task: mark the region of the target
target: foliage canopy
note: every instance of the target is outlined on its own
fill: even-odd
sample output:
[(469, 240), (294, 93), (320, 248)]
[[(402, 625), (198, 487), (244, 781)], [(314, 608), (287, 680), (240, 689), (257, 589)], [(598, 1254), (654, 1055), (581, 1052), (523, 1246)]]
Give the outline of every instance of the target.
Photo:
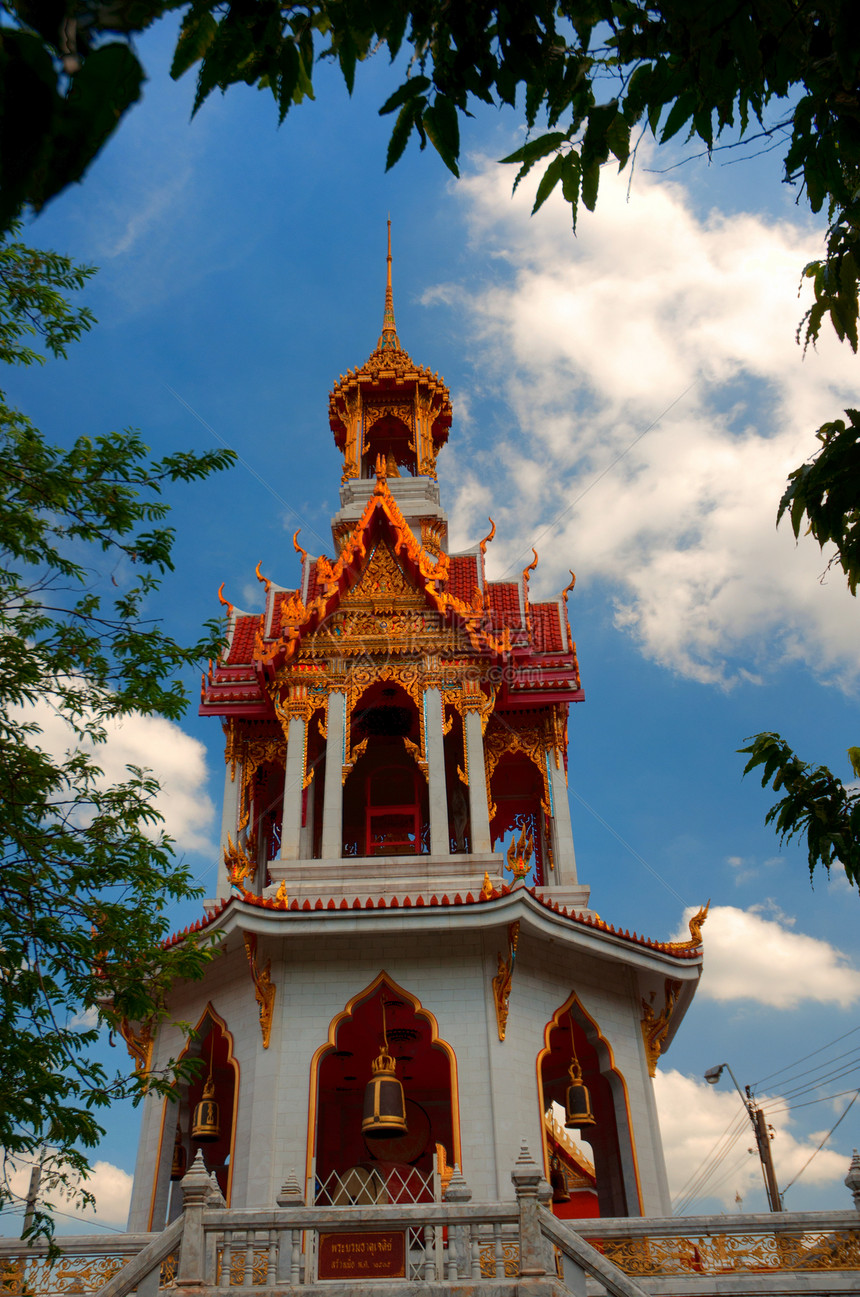
[[(743, 773), (762, 767), (761, 780), (763, 788), (772, 783), (773, 790), (784, 794), (766, 815), (766, 823), (772, 823), (781, 840), (802, 837), (806, 843), (810, 877), (819, 864), (829, 873), (831, 866), (841, 863), (850, 882), (860, 889), (860, 789), (850, 790), (824, 766), (814, 767), (801, 761), (778, 734), (762, 733), (751, 737), (749, 746), (739, 751), (750, 756)], [(848, 755), (856, 777), (860, 780), (860, 748), (849, 748)]]
[(683, 134), (710, 151), (720, 143), (769, 141), (782, 149), (784, 176), (829, 223), (826, 256), (804, 268), (816, 299), (804, 322), (807, 341), (816, 339), (825, 316), (856, 351), (858, 344), (858, 229), (860, 225), (860, 16), (852, 0), (748, 0), (690, 4), (688, 0), (508, 0), (504, 3), (370, 0), (111, 0), (8, 0), (0, 33), (0, 225), (30, 203), (36, 210), (84, 171), (139, 94), (144, 73), (129, 40), (170, 9), (183, 12), (172, 68), (175, 77), (198, 65), (195, 112), (212, 92), (241, 82), (271, 91), (279, 119), (313, 93), (313, 76), (318, 58), (336, 61), (351, 93), (358, 66), (383, 46), (403, 70), (400, 82), (379, 109), (394, 118), (386, 165), (397, 162), (414, 131), (423, 148), (429, 140), (452, 173), (458, 174), (461, 120), (476, 102), (521, 107), (530, 133), (528, 141), (505, 161), (519, 164), (518, 179), (542, 163), (535, 208), (559, 185), (576, 221), (579, 202), (594, 210), (602, 164), (611, 157), (628, 166), (644, 133), (663, 143)]
[[(199, 894), (186, 867), (176, 861), (152, 801), (158, 785), (144, 769), (129, 767), (126, 779), (112, 787), (102, 776), (96, 755), (111, 722), (135, 714), (178, 717), (187, 701), (177, 673), (211, 654), (222, 633), (214, 622), (198, 644), (179, 646), (147, 614), (148, 602), (171, 564), (172, 530), (163, 524), (169, 507), (161, 495), (166, 484), (200, 479), (233, 461), (230, 452), (178, 453), (154, 462), (135, 431), (80, 438), (66, 448), (49, 445), (30, 421), (0, 396), (0, 797), (4, 806), (0, 890), (0, 1146), (3, 1151), (0, 1202), (12, 1198), (11, 1168), (43, 1158), (43, 1186), (74, 1195), (77, 1178), (89, 1169), (85, 1151), (103, 1135), (96, 1112), (120, 1096), (169, 1085), (173, 1074), (128, 1077), (122, 1065), (112, 1073), (93, 1055), (101, 1022), (122, 1030), (161, 1016), (166, 992), (175, 979), (199, 976), (208, 953), (192, 941), (165, 951), (166, 904)], [(93, 270), (17, 242), (14, 231), (0, 248), (0, 354), (8, 363), (33, 364), (59, 355), (94, 322), (89, 310), (72, 308), (66, 295), (82, 288)], [(37, 1212), (33, 1232), (50, 1233), (50, 1211)], [(66, 736), (57, 752), (56, 729)], [(108, 558), (107, 580), (98, 564)]]

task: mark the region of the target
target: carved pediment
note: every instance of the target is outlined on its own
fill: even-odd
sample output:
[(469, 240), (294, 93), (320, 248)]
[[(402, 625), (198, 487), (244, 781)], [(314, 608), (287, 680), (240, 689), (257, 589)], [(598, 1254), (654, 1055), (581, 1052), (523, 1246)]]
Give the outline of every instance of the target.
[(407, 578), (387, 543), (381, 540), (373, 552), (365, 569), (356, 585), (343, 597), (340, 607), (343, 612), (364, 611), (380, 611), (384, 609), (407, 606), (415, 608), (426, 608), (426, 600), (423, 590), (418, 588)]

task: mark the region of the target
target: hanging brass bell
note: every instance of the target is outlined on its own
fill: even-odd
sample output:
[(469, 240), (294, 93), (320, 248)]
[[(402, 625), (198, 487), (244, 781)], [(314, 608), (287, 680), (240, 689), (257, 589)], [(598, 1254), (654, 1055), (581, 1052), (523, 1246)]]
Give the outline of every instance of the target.
[(187, 1166), (187, 1155), (186, 1150), (182, 1141), (182, 1135), (179, 1122), (177, 1122), (170, 1179), (173, 1181), (180, 1181), (184, 1177)]
[(218, 1141), (221, 1135), (219, 1106), (215, 1098), (215, 1086), (211, 1073), (204, 1086), (201, 1101), (195, 1106), (191, 1136), (192, 1141), (199, 1143), (210, 1143)]
[(595, 1120), (591, 1105), (589, 1090), (583, 1081), (578, 1063), (575, 1058), (569, 1068), (570, 1084), (566, 1090), (565, 1113), (565, 1127), (569, 1129), (595, 1125)]
[(362, 1135), (367, 1139), (385, 1139), (396, 1138), (408, 1132), (405, 1114), (405, 1100), (403, 1086), (395, 1074), (396, 1062), (384, 1047), (373, 1063), (371, 1077), (365, 1089), (362, 1126)]
[(565, 1203), (571, 1201), (567, 1186), (567, 1180), (558, 1157), (554, 1154), (550, 1161), (550, 1183), (552, 1190), (552, 1202), (556, 1204)]

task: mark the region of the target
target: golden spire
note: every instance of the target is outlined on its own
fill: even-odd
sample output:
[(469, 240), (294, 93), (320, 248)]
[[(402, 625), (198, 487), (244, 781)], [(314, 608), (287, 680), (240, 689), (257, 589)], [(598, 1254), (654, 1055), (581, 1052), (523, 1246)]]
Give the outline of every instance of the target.
[(387, 267), (387, 277), (383, 327), (377, 347), (378, 350), (387, 351), (401, 351), (401, 346), (397, 335), (393, 303), (392, 278), (391, 233), (391, 222), (390, 217), (387, 222), (388, 232)]

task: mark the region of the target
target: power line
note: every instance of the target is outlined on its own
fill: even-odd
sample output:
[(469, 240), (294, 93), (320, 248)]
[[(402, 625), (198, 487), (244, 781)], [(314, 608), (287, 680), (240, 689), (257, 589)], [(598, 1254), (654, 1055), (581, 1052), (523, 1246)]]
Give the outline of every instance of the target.
[[(711, 1177), (715, 1174), (744, 1132), (746, 1123), (744, 1114), (738, 1114), (732, 1121), (724, 1134), (706, 1157), (688, 1187), (685, 1194), (683, 1189), (676, 1199), (677, 1209), (680, 1213), (684, 1213), (694, 1201), (703, 1196), (703, 1192)], [(719, 1153), (714, 1152), (725, 1139), (729, 1140)]]
[(812, 1092), (829, 1081), (834, 1081), (850, 1075), (858, 1070), (859, 1063), (852, 1064), (821, 1075), (814, 1081), (809, 1082), (792, 1090), (788, 1090), (776, 1097), (786, 1100), (790, 1100)]
[(827, 1067), (841, 1059), (853, 1057), (860, 1064), (860, 1050), (856, 1049), (852, 1049), (835, 1056), (826, 1062), (815, 1067), (796, 1073), (792, 1076), (785, 1077), (780, 1083), (782, 1086), (788, 1084), (805, 1076), (813, 1075), (819, 1072), (821, 1067)]
[(818, 1146), (803, 1165), (796, 1175), (782, 1191), (783, 1196), (793, 1184), (797, 1181), (814, 1158), (828, 1140), (847, 1114), (860, 1094), (860, 1090), (857, 1090), (852, 1098), (847, 1105), (843, 1112), (822, 1140)]
[(849, 1030), (826, 1044), (795, 1060), (784, 1067), (761, 1078), (751, 1085), (751, 1089), (773, 1078), (778, 1076), (794, 1067), (799, 1063), (803, 1062), (847, 1038), (847, 1037), (860, 1031), (860, 1026)]
[(843, 1091), (798, 1104), (791, 1104), (781, 1108), (774, 1108), (772, 1104), (778, 1102), (781, 1096), (776, 1096), (771, 1102), (771, 1106), (762, 1106), (767, 1115), (775, 1115), (779, 1113), (792, 1111), (807, 1106), (812, 1106), (819, 1103), (828, 1102), (845, 1095), (856, 1093), (852, 1087)]
[[(701, 1186), (716, 1169), (736, 1140), (741, 1128), (739, 1118), (735, 1116), (693, 1172), (674, 1198), (675, 1203), (682, 1202), (698, 1191)], [(728, 1141), (723, 1148), (724, 1141)]]

